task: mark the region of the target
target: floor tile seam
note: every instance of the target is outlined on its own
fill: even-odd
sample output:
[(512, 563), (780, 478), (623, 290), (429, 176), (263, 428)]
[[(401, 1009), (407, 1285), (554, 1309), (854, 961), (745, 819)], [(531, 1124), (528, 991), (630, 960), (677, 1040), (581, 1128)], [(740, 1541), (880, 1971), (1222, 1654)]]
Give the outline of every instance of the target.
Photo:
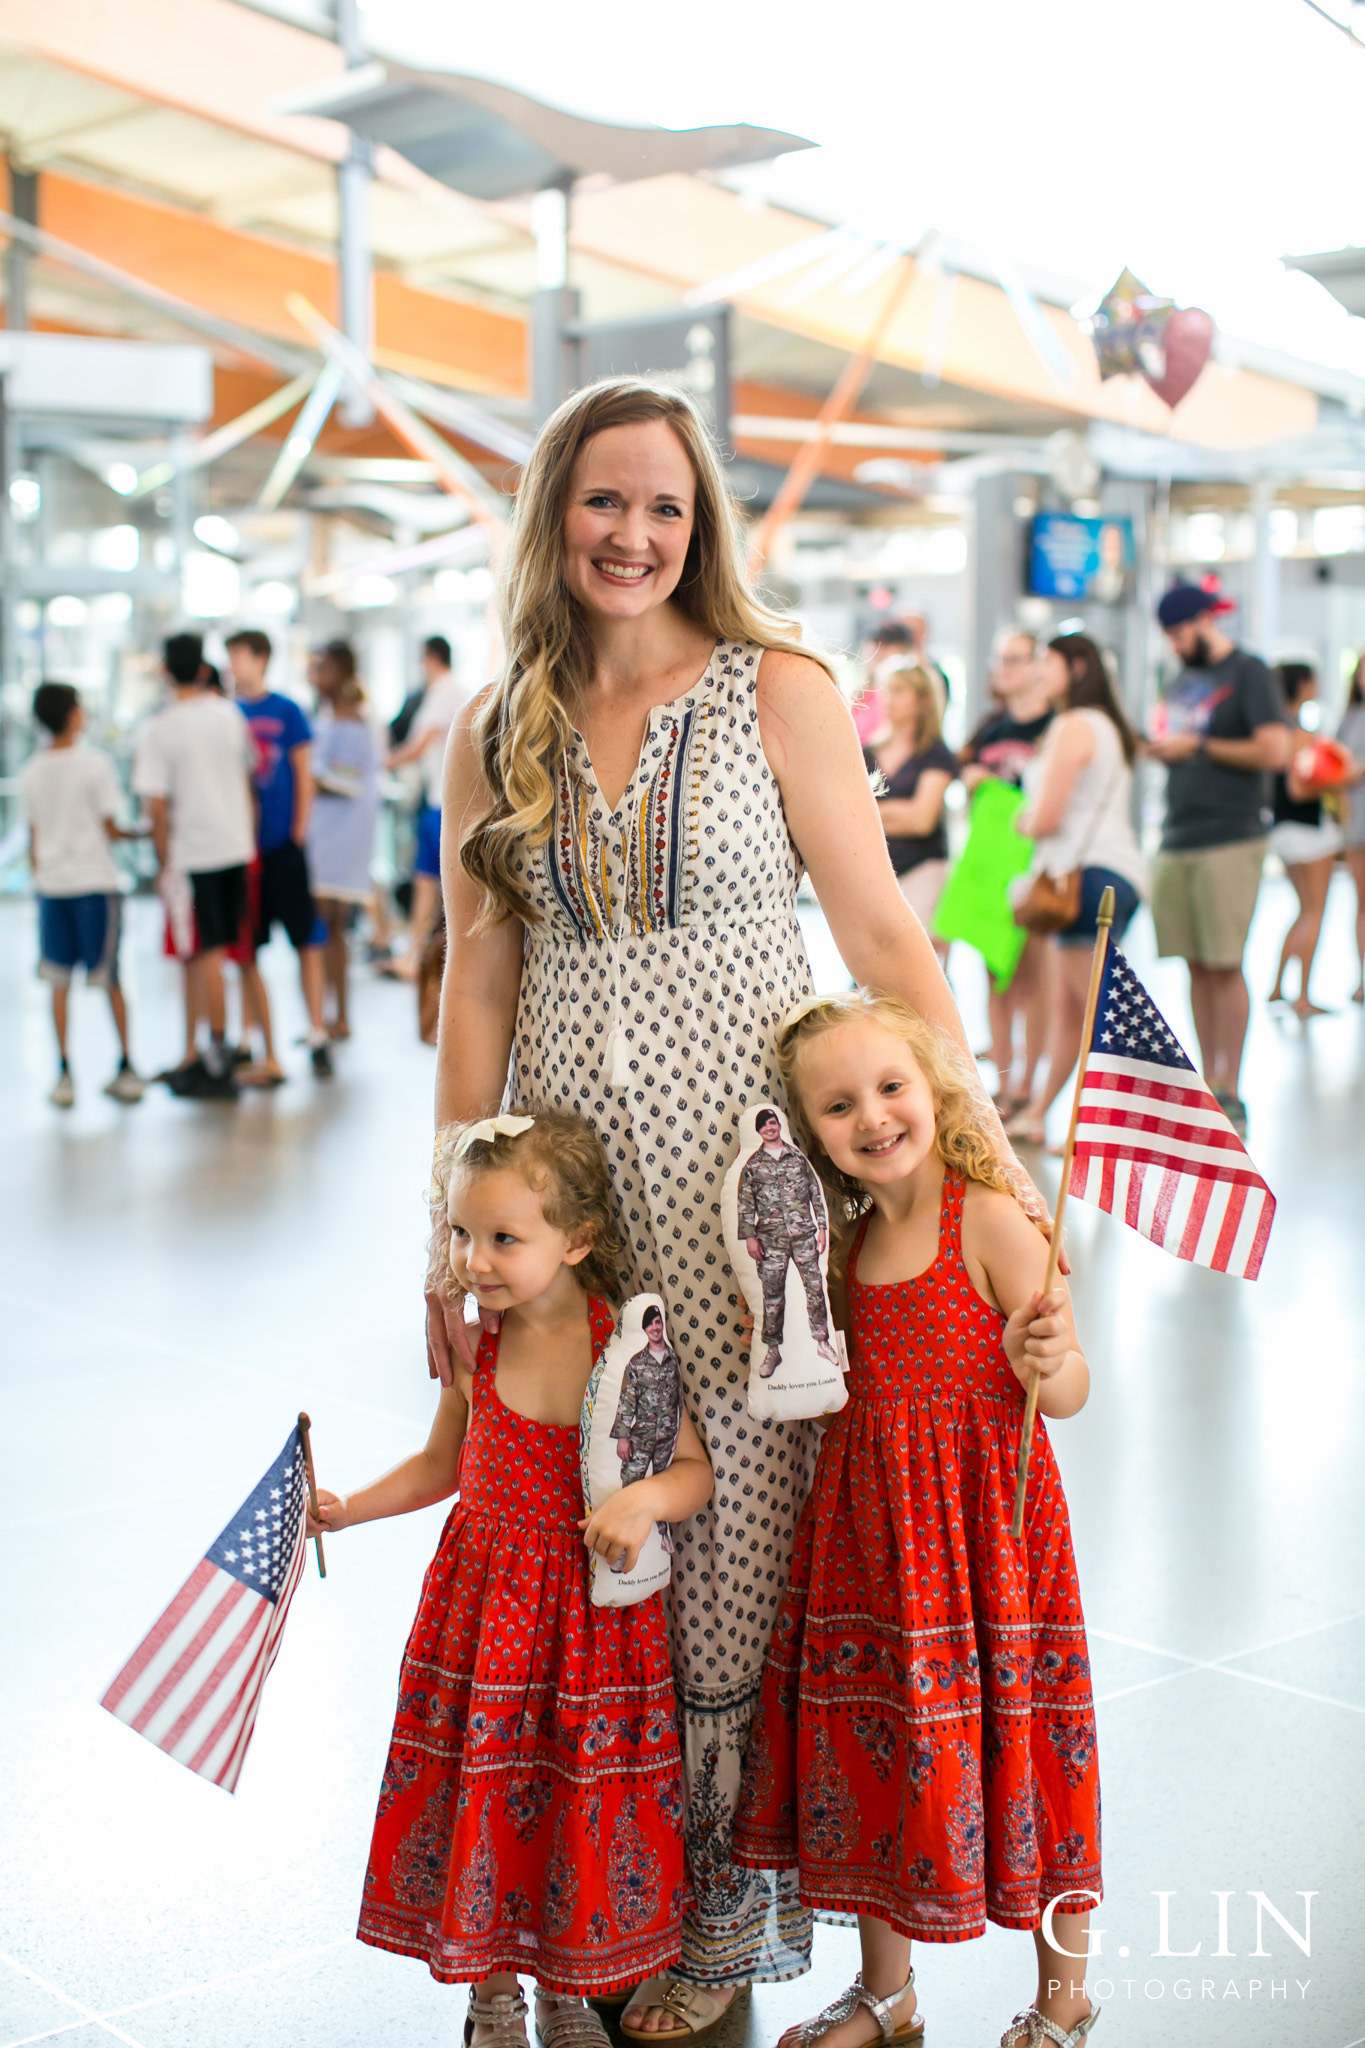
[(1303, 1640), (1331, 1629), (1365, 1621), (1365, 1609), (1328, 1621), (1234, 1652), (1225, 1653), (1224, 1657), (1213, 1661), (1221, 1663), (1257, 1654)]
[(1365, 1716), (1365, 1705), (1347, 1701), (1275, 1680), (1259, 1674), (1239, 1671), (1222, 1664), (1211, 1664), (1206, 1668), (1248, 1683), (1280, 1691), (1289, 1695)]
[[(83, 2016), (76, 2025), (94, 2025), (124, 2043), (126, 2048), (144, 2048), (133, 2037), (110, 2023), (92, 2009), (4, 1951), (0, 1951), (0, 1961), (62, 2004)], [(56, 2033), (75, 2031), (74, 2025), (49, 2031)], [(28, 2039), (40, 2039), (45, 2037), (39, 2035)]]
[(1095, 1695), (1093, 1705), (1098, 1706), (1201, 1672), (1230, 1677), (1345, 1711), (1365, 1714), (1365, 1706), (1301, 1688), (1257, 1674), (1242, 1672), (1222, 1662), (1191, 1662), (1178, 1671), (1159, 1674), (1155, 1677), (1104, 1693)]
[(1237, 1660), (1303, 1640), (1317, 1634), (1365, 1620), (1365, 1609), (1328, 1620), (1304, 1629), (1226, 1653), (1215, 1659), (1198, 1659), (1182, 1653), (1090, 1626), (1086, 1632), (1096, 1639), (1180, 1662), (1192, 1668), (1218, 1668)]
[(1176, 1671), (1159, 1674), (1155, 1677), (1104, 1693), (1095, 1695), (1093, 1703), (1096, 1707), (1128, 1696), (1132, 1694), (1164, 1685), (1190, 1676), (1200, 1669), (1209, 1668), (1191, 1664)]
[(6, 1290), (0, 1290), (0, 1303), (51, 1316), (60, 1321), (76, 1324), (97, 1336), (116, 1339), (160, 1354), (170, 1361), (218, 1372), (230, 1372), (268, 1386), (296, 1390), (317, 1400), (326, 1399), (357, 1414), (405, 1428), (421, 1427), (410, 1419), (308, 1382), (287, 1380), (134, 1329), (102, 1323), (76, 1312)]

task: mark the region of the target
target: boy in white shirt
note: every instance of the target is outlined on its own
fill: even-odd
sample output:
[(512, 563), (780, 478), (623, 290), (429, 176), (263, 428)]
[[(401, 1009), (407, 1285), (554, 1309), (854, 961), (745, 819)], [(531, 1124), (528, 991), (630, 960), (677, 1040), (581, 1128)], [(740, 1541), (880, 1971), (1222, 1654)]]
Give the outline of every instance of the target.
[(83, 965), (87, 984), (106, 989), (120, 1045), (120, 1067), (103, 1092), (123, 1104), (140, 1101), (145, 1086), (130, 1062), (126, 1003), (119, 983), (118, 962), (122, 897), (109, 842), (140, 836), (116, 823), (122, 796), (109, 758), (97, 750), (77, 745), (86, 720), (75, 688), (50, 681), (39, 686), (32, 705), (35, 718), (51, 735), (51, 745), (28, 761), (20, 777), (21, 807), (30, 829), (30, 857), (39, 911), (41, 976), (52, 984), (53, 1019), (60, 1060), (59, 1075), (48, 1099), (57, 1107), (72, 1107), (75, 1097), (67, 1044), (69, 992), (74, 967)]
[(247, 871), (256, 851), (251, 774), (253, 755), (246, 721), (235, 705), (202, 687), (203, 649), (200, 635), (181, 632), (164, 642), (163, 666), (174, 693), (169, 705), (150, 719), (140, 732), (132, 786), (149, 810), (164, 896), (174, 915), (173, 891), (188, 881), (193, 916), (185, 964), (187, 1015), (192, 1021), (206, 1015), (211, 1036), (203, 1053), (175, 1071), (167, 1084), (179, 1095), (230, 1099), (237, 1093), (225, 1040), (224, 956), (240, 937), (248, 910)]

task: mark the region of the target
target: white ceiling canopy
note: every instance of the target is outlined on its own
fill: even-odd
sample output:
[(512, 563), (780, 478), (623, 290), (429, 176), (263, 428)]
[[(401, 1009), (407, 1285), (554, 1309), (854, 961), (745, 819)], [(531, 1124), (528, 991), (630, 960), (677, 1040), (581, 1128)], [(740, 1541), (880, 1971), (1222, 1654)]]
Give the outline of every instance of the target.
[(488, 201), (510, 198), (587, 175), (606, 175), (618, 181), (738, 166), (813, 147), (805, 138), (741, 123), (679, 130), (651, 126), (627, 127), (584, 119), (487, 80), (456, 73), (422, 71), (396, 64), (373, 62), (359, 67), (322, 86), (279, 102), (276, 111), (334, 117), (370, 140), (390, 146), (431, 177), (468, 196)]

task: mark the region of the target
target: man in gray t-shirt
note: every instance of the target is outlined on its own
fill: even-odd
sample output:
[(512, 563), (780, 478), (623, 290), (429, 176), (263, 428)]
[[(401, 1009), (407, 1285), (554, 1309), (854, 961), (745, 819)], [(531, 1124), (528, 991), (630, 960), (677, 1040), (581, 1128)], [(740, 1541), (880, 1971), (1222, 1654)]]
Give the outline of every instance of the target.
[(1215, 623), (1227, 602), (1195, 585), (1177, 584), (1162, 597), (1157, 616), (1183, 667), (1162, 698), (1158, 734), (1148, 743), (1148, 753), (1168, 766), (1166, 821), (1153, 876), (1152, 907), (1160, 954), (1185, 958), (1190, 968), (1192, 1007), (1206, 1081), (1235, 1126), (1245, 1133), (1246, 1113), (1239, 1094), (1239, 1074), (1249, 1006), (1241, 959), (1257, 896), (1267, 833), (1266, 776), (1287, 766), (1293, 741), (1277, 682), (1263, 660), (1240, 649)]

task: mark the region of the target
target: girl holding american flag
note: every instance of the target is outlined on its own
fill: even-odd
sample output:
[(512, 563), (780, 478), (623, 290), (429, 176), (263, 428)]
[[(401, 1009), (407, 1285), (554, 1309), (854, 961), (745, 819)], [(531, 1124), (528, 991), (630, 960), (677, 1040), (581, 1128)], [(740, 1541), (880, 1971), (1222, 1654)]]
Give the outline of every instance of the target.
[(973, 1076), (933, 1030), (896, 998), (864, 991), (801, 1005), (778, 1031), (777, 1054), (794, 1120), (826, 1189), (850, 1340), (849, 1402), (827, 1428), (767, 1662), (736, 1827), (735, 1860), (756, 1868), (798, 1869), (803, 1904), (858, 1917), (863, 1957), (859, 1980), (824, 2012), (784, 2035), (780, 2048), (866, 2048), (921, 2039), (910, 1943), (972, 1940), (987, 1922), (1034, 1932), (1038, 1966), (1037, 1999), (1006, 2028), (1001, 2048), (1077, 2048), (1099, 2015), (1084, 1987), (1089, 1908), (1100, 1901), (1099, 1788), (1088, 1654), (1066, 1503), (1045, 1431), (1036, 1439), (1022, 1544), (1010, 1535), (1010, 1515), (1029, 1378), (1040, 1376), (1039, 1413), (1062, 1420), (1083, 1407), (1090, 1385), (1064, 1282), (1044, 1294), (1049, 1248), (1020, 1207), (980, 1110)]

